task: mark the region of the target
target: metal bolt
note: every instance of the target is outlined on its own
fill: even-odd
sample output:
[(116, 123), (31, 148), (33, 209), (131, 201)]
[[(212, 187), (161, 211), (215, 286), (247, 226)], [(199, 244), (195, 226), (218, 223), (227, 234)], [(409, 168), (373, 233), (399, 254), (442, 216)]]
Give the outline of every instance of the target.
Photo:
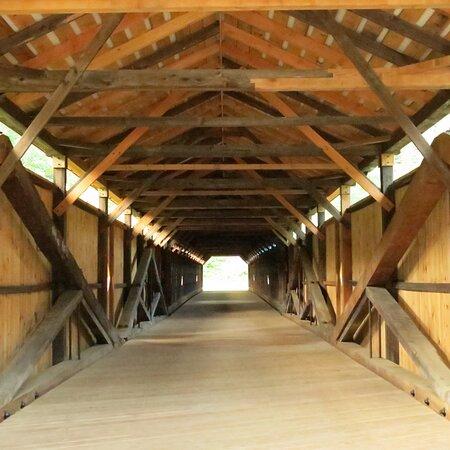
[(5, 411), (4, 414), (3, 419), (4, 417), (4, 420), (8, 419), (11, 415), (12, 414), (7, 411)]
[(442, 408), (439, 412), (439, 413), (441, 416), (446, 417), (447, 413), (445, 408)]
[(25, 401), (22, 401), (20, 405), (20, 408), (23, 409), (26, 405)]
[(413, 397), (415, 397), (415, 391), (413, 388), (410, 392), (410, 395)]
[(425, 405), (429, 406), (430, 405), (430, 401), (429, 398), (426, 398), (424, 401)]
[(35, 392), (34, 397), (36, 399), (40, 398), (39, 397), (39, 393), (37, 392)]

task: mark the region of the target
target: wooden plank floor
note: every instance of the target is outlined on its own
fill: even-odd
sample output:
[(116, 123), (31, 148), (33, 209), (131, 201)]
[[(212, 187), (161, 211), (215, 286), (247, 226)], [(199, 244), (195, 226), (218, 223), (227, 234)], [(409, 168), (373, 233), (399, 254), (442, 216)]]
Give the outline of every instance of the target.
[(0, 425), (0, 449), (59, 449), (70, 448), (105, 449), (319, 449), (449, 449), (450, 427), (448, 422), (302, 328), (283, 318), (251, 293), (204, 293), (194, 298), (172, 316), (52, 391)]

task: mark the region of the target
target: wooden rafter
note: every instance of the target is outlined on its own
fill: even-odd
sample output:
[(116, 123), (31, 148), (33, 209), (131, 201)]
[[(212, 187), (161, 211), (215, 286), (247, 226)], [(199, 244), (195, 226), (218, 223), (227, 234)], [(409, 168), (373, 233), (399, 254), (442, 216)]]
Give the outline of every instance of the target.
[[(74, 203), (85, 190), (95, 181), (121, 156), (127, 151), (129, 147), (137, 142), (148, 130), (146, 127), (139, 127), (130, 132), (105, 158), (76, 183), (68, 193), (65, 199), (53, 209), (56, 215), (62, 215), (70, 205)], [(183, 97), (179, 92), (168, 96), (152, 108), (151, 115), (162, 115)]]
[(88, 48), (83, 54), (81, 58), (71, 70), (67, 74), (63, 81), (58, 86), (44, 106), (37, 115), (4, 161), (0, 167), (0, 186), (4, 183), (16, 164), (28, 149), (71, 90), (73, 86), (84, 71), (91, 63), (96, 55), (102, 47), (118, 24), (122, 20), (122, 15), (118, 14), (108, 18), (103, 26), (93, 39)]
[(12, 34), (0, 39), (0, 55), (3, 55), (9, 52), (15, 48), (46, 34), (54, 30), (59, 26), (63, 24), (68, 23), (78, 17), (77, 15), (61, 14), (57, 15), (52, 15), (44, 18)]
[(352, 40), (347, 34), (345, 29), (330, 16), (326, 11), (322, 13), (312, 13), (318, 18), (329, 33), (333, 36), (360, 73), (364, 78), (373, 91), (380, 99), (387, 110), (394, 116), (405, 133), (411, 140), (427, 161), (435, 172), (438, 177), (439, 175), (447, 188), (450, 189), (450, 171), (448, 167), (440, 157), (438, 157), (431, 147), (404, 111), (401, 106), (393, 96), (390, 91), (374, 70), (363, 57), (355, 46)]
[(430, 32), (397, 16), (384, 11), (370, 10), (353, 10), (354, 13), (375, 23), (390, 30), (394, 31), (408, 38), (440, 53), (445, 54), (450, 54), (450, 42), (436, 33)]
[[(297, 128), (312, 142), (323, 150), (326, 155), (338, 166), (353, 179), (387, 210), (391, 209), (393, 207), (393, 203), (366, 177), (359, 169), (344, 157), (328, 142), (312, 128), (308, 126), (302, 126)], [(274, 94), (265, 93), (261, 94), (270, 104), (278, 109), (284, 116), (291, 116), (296, 115), (295, 111), (286, 103)]]
[[(377, 36), (366, 31), (361, 32), (361, 33), (346, 27), (345, 31), (351, 36), (358, 48), (376, 56), (395, 65), (400, 66), (416, 62), (418, 61), (409, 56), (391, 48), (378, 41)], [(299, 20), (310, 24), (320, 29), (323, 29), (323, 24), (312, 11), (289, 11), (289, 15), (293, 16)]]

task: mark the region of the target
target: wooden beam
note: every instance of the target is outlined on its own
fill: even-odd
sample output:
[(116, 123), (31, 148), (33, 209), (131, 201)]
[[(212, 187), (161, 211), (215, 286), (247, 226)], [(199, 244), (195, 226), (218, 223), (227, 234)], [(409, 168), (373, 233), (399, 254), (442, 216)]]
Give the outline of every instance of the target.
[(65, 322), (74, 311), (80, 303), (83, 295), (81, 291), (65, 291), (57, 300), (37, 327), (26, 340), (4, 371), (0, 375), (0, 407), (6, 404), (12, 400), (21, 387), (35, 370), (35, 366), (44, 352), (51, 344), (53, 340), (63, 326)]
[(159, 174), (154, 174), (140, 186), (135, 189), (122, 200), (116, 207), (108, 216), (108, 222), (112, 223), (126, 210), (133, 204), (136, 199), (138, 199), (141, 194), (150, 187), (159, 176)]
[(15, 48), (46, 34), (54, 30), (59, 26), (65, 23), (68, 23), (78, 17), (78, 15), (61, 14), (59, 15), (52, 15), (44, 18), (1, 39), (0, 40), (0, 56), (9, 52)]
[(327, 170), (336, 171), (340, 168), (333, 163), (327, 162), (307, 162), (303, 163), (275, 163), (271, 164), (257, 163), (238, 164), (218, 163), (205, 163), (201, 164), (193, 163), (175, 163), (171, 164), (167, 163), (154, 164), (144, 163), (111, 165), (107, 170), (119, 172), (122, 171), (178, 171), (182, 170), (191, 171), (218, 171), (216, 170), (229, 171), (258, 170), (272, 171), (275, 170)]
[(431, 383), (436, 392), (443, 401), (450, 402), (450, 370), (438, 352), (436, 348), (424, 334), (419, 329), (412, 319), (389, 293), (386, 289), (378, 287), (366, 287), (366, 294), (369, 300), (375, 307), (378, 312), (416, 365)]
[[(289, 156), (322, 156), (323, 152), (319, 148), (312, 144), (308, 143), (300, 143), (297, 145), (280, 144), (277, 145), (273, 144), (234, 144), (190, 145), (178, 144), (154, 146), (139, 145), (130, 147), (127, 151), (126, 156), (130, 158), (145, 158), (149, 157), (160, 158), (202, 158), (207, 157), (211, 158), (234, 157), (263, 157), (270, 156), (274, 157)], [(356, 141), (336, 144), (333, 146), (345, 156), (350, 158), (371, 156), (375, 157), (379, 149), (378, 145), (366, 144), (364, 140), (360, 141)], [(100, 145), (86, 145), (83, 147), (75, 147), (76, 143), (71, 147), (64, 145), (64, 153), (69, 157), (98, 158), (106, 155), (110, 150), (110, 146)]]
[(166, 239), (169, 234), (171, 233), (183, 222), (184, 218), (178, 218), (165, 228), (159, 235), (155, 240), (154, 243), (155, 245), (162, 246), (162, 242)]
[(37, 246), (54, 267), (59, 269), (64, 280), (67, 288), (72, 289), (82, 290), (85, 301), (94, 313), (100, 325), (99, 333), (96, 337), (99, 341), (103, 340), (109, 343), (118, 341), (115, 330), (107, 318), (104, 311), (100, 305), (76, 261), (51, 218), (36, 189), (30, 176), (19, 162), (3, 186), (3, 190), (14, 209), (33, 238)]
[(134, 225), (133, 229), (133, 233), (135, 236), (139, 234), (158, 214), (164, 210), (166, 206), (172, 202), (175, 197), (173, 196), (169, 196), (160, 203), (156, 208), (149, 211), (143, 216), (140, 218), (139, 222)]
[(296, 241), (293, 236), (291, 232), (290, 232), (284, 228), (279, 224), (269, 217), (265, 217), (266, 222), (267, 222), (274, 231), (278, 233), (278, 235), (282, 236), (282, 240), (283, 242), (287, 241), (290, 244), (295, 245)]
[(32, 144), (35, 139), (46, 125), (48, 121), (58, 108), (71, 90), (73, 86), (84, 71), (91, 63), (98, 52), (102, 47), (121, 20), (123, 16), (122, 14), (117, 14), (107, 18), (104, 25), (95, 36), (87, 49), (82, 55), (80, 60), (69, 71), (64, 79), (52, 94), (44, 106), (36, 116), (7, 157), (0, 167), (0, 188), (14, 169), (17, 162), (25, 153)]
[[(64, 200), (57, 205), (54, 209), (55, 214), (62, 215), (67, 209), (71, 205), (76, 201), (91, 184), (95, 181), (121, 156), (127, 151), (129, 147), (137, 142), (148, 130), (146, 127), (139, 127), (130, 132), (109, 154), (92, 169), (83, 176), (71, 189)], [(178, 101), (182, 98), (179, 94), (171, 94), (152, 107), (151, 115), (155, 116), (162, 115), (174, 105)]]
[(346, 0), (344, 4), (338, 0), (254, 0), (244, 3), (238, 0), (213, 0), (191, 1), (188, 5), (178, 0), (163, 0), (158, 2), (137, 0), (125, 0), (113, 2), (109, 0), (36, 0), (32, 1), (26, 0), (17, 0), (13, 2), (0, 0), (0, 9), (1, 14), (23, 14), (40, 13), (44, 14), (73, 12), (86, 13), (137, 12), (141, 13), (146, 12), (158, 13), (162, 11), (206, 11), (214, 12), (220, 11), (259, 10), (280, 10), (295, 9), (302, 10), (350, 8), (355, 9), (381, 9), (412, 8), (423, 9), (424, 7), (445, 9), (449, 4), (444, 0), (433, 0), (429, 1), (419, 0)]
[[(252, 196), (271, 195), (267, 189), (244, 189), (222, 190), (212, 190), (208, 189), (202, 190), (184, 190), (180, 189), (176, 190), (162, 189), (155, 191), (147, 191), (145, 194), (146, 197), (160, 197), (164, 196), (185, 197), (219, 196)], [(301, 195), (305, 193), (305, 191), (301, 189), (277, 189), (277, 192), (283, 195)]]
[[(362, 273), (355, 287), (343, 312), (338, 318), (335, 329), (335, 338), (341, 340), (351, 340), (359, 324), (362, 313), (361, 309), (362, 297), (368, 285), (381, 285), (389, 280), (390, 276), (396, 269), (398, 263), (412, 242), (446, 189), (444, 184), (427, 162), (424, 160), (414, 176), (408, 188), (399, 205), (369, 262)], [(442, 135), (433, 142), (433, 148), (450, 164), (448, 149), (450, 144), (450, 136)]]
[(450, 54), (450, 42), (443, 37), (424, 28), (409, 22), (393, 14), (384, 11), (372, 10), (353, 10), (354, 13), (370, 21), (395, 32), (440, 53), (446, 55)]
[[(384, 60), (388, 61), (397, 66), (401, 66), (417, 62), (417, 60), (390, 47), (380, 42), (378, 42), (377, 35), (366, 31), (358, 32), (350, 28), (345, 28), (346, 33), (351, 37), (359, 48)], [(323, 24), (312, 11), (289, 11), (289, 14), (299, 20), (312, 25), (317, 28), (329, 32), (327, 29), (324, 29)], [(383, 8), (375, 8), (379, 10)]]
[[(213, 37), (219, 34), (219, 22), (217, 21), (197, 31), (182, 38), (177, 39), (177, 41), (161, 47), (149, 55), (132, 62), (121, 69), (122, 70), (127, 70), (146, 69), (157, 65), (174, 56), (187, 50), (192, 47)], [(94, 93), (92, 91), (87, 93), (74, 93), (69, 95), (60, 107), (65, 107), (78, 101)]]
[(290, 214), (284, 208), (280, 209), (276, 209), (269, 207), (264, 207), (257, 209), (240, 209), (232, 210), (234, 209), (216, 210), (194, 210), (166, 211), (157, 215), (158, 218), (174, 219), (183, 218), (259, 218), (267, 216), (270, 217), (283, 217)]
[[(345, 158), (327, 141), (312, 128), (308, 126), (297, 127), (309, 140), (322, 149), (325, 154), (339, 167), (353, 179), (377, 201), (386, 209), (389, 210), (393, 208), (393, 203), (353, 164)], [(292, 117), (296, 115), (295, 111), (286, 103), (279, 98), (276, 94), (260, 93), (270, 104), (278, 109), (283, 115)]]
[[(182, 198), (178, 198), (165, 208), (167, 212), (175, 210), (181, 215), (185, 210), (192, 211), (208, 210), (210, 211), (219, 210), (223, 211), (230, 210), (244, 209), (249, 210), (257, 210), (262, 208), (283, 209), (283, 206), (276, 201), (269, 198), (253, 199), (204, 199), (200, 202), (196, 199)], [(158, 202), (153, 201), (145, 204), (150, 208), (158, 206)], [(296, 200), (295, 204), (300, 206), (305, 203), (301, 201)], [(311, 205), (307, 202), (305, 202), (308, 207)]]
[(326, 115), (304, 115), (306, 116), (284, 117), (266, 117), (262, 116), (254, 117), (218, 117), (214, 118), (196, 117), (140, 117), (118, 116), (59, 116), (51, 118), (48, 122), (49, 125), (57, 126), (84, 127), (122, 127), (126, 128), (143, 127), (153, 128), (176, 127), (182, 128), (191, 127), (203, 128), (258, 127), (292, 127), (306, 125), (319, 127), (328, 126), (344, 126), (365, 124), (376, 125), (393, 122), (393, 118), (389, 116), (377, 116), (365, 117)]
[(142, 293), (145, 281), (147, 277), (148, 271), (151, 261), (154, 257), (154, 249), (151, 247), (146, 247), (137, 266), (137, 270), (122, 311), (120, 317), (118, 324), (119, 332), (122, 337), (127, 337), (132, 329), (136, 314), (137, 307)]
[[(94, 59), (91, 68), (95, 70), (107, 67), (112, 64), (116, 64), (118, 59), (125, 58), (171, 35), (209, 16), (210, 12), (198, 12), (190, 11), (176, 16), (169, 21), (163, 23), (157, 27), (153, 28), (130, 39), (121, 44), (105, 51)], [(144, 12), (142, 10), (138, 12)]]
[(314, 271), (311, 258), (305, 248), (301, 246), (299, 246), (300, 263), (304, 271), (307, 284), (307, 291), (311, 297), (311, 301), (313, 305), (317, 320), (319, 324), (330, 323), (334, 323), (335, 319), (335, 313), (330, 303), (326, 301), (326, 300), (321, 289), (319, 281)]
[(405, 133), (411, 140), (427, 161), (437, 176), (441, 178), (448, 190), (450, 187), (450, 170), (441, 158), (436, 155), (432, 148), (425, 139), (408, 116), (404, 112), (401, 105), (397, 101), (375, 71), (359, 52), (352, 40), (347, 34), (345, 29), (327, 13), (311, 13), (316, 15), (328, 32), (333, 36), (349, 58), (383, 104), (386, 109), (394, 116)]
[[(332, 71), (319, 69), (295, 70), (282, 70), (278, 69), (270, 70), (212, 69), (126, 69), (117, 70), (87, 70), (79, 79), (72, 89), (73, 92), (81, 92), (141, 89), (139, 90), (161, 90), (165, 91), (175, 89), (241, 91), (254, 90), (254, 79), (303, 78), (321, 79), (330, 82), (334, 75)], [(44, 92), (53, 90), (61, 83), (67, 74), (65, 70), (40, 70), (6, 66), (0, 68), (0, 90), (7, 92)], [(387, 69), (386, 73), (391, 73), (394, 69)], [(348, 70), (357, 76), (354, 69)]]
[[(295, 178), (298, 183), (302, 186), (311, 198), (317, 202), (317, 204), (323, 206), (337, 221), (341, 221), (342, 217), (338, 210), (328, 201), (327, 197), (318, 190), (311, 182), (306, 179), (302, 179), (298, 173), (289, 173), (290, 178)], [(269, 163), (275, 161), (271, 158), (265, 158), (264, 161)], [(280, 158), (282, 162), (284, 158)]]
[(273, 196), (278, 201), (299, 221), (305, 225), (312, 233), (316, 235), (323, 240), (324, 237), (320, 230), (303, 214), (291, 203), (280, 193), (275, 191), (276, 192), (270, 192)]
[[(149, 191), (145, 191), (141, 196), (145, 196), (150, 192), (152, 196), (154, 190), (167, 189), (179, 190), (196, 189), (260, 189), (264, 188), (283, 189), (295, 189), (302, 190), (300, 194), (306, 194), (306, 190), (302, 189), (301, 185), (297, 179), (283, 178), (280, 175), (275, 178), (262, 178), (258, 180), (249, 177), (243, 178), (193, 178), (193, 176), (182, 178), (176, 178), (172, 179), (164, 177), (156, 180)], [(142, 185), (143, 179), (127, 180), (120, 180), (115, 177), (108, 177), (107, 180), (119, 187), (126, 189), (133, 188)], [(333, 178), (328, 180), (316, 179), (316, 186), (327, 189), (339, 186), (341, 180)]]

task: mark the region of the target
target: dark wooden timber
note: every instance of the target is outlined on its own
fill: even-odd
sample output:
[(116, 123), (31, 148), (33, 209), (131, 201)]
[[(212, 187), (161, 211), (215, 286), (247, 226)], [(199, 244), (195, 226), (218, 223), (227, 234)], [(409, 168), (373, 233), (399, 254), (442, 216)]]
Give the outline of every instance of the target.
[(436, 33), (431, 32), (423, 28), (402, 19), (394, 15), (381, 10), (364, 10), (352, 10), (352, 12), (371, 21), (372, 22), (397, 33), (423, 45), (444, 55), (450, 54), (450, 42)]
[(410, 291), (415, 292), (440, 293), (450, 294), (450, 283), (440, 283), (418, 282), (410, 282), (398, 281), (393, 283), (393, 287), (398, 290)]
[(374, 70), (357, 49), (352, 37), (344, 27), (333, 19), (329, 13), (325, 12), (316, 13), (307, 13), (316, 17), (323, 28), (332, 35), (359, 72), (369, 85), (388, 111), (393, 115), (405, 133), (411, 140), (427, 161), (435, 172), (436, 176), (440, 176), (447, 189), (450, 189), (450, 171), (447, 165), (443, 161), (434, 151), (416, 127), (412, 121), (404, 112), (401, 106), (388, 89), (380, 79)]
[[(219, 22), (217, 21), (206, 27), (183, 38), (179, 39), (175, 42), (160, 48), (151, 54), (127, 65), (124, 69), (134, 70), (139, 69), (144, 69), (152, 67), (186, 50), (219, 34)], [(62, 104), (61, 107), (65, 107), (83, 99), (92, 94), (93, 92), (87, 93), (71, 93)]]
[(65, 322), (79, 304), (83, 295), (82, 291), (65, 291), (59, 298), (48, 312), (43, 320), (25, 341), (20, 349), (0, 376), (0, 407), (10, 402), (18, 391), (35, 369), (35, 365), (46, 349), (51, 343)]
[[(344, 28), (345, 31), (350, 37), (357, 47), (397, 66), (401, 66), (416, 63), (418, 60), (395, 50), (377, 41), (377, 36), (369, 32), (365, 31), (359, 33), (349, 28)], [(331, 34), (329, 29), (324, 26), (324, 24), (313, 11), (289, 11), (288, 14), (303, 22), (309, 23), (315, 27)]]
[(42, 283), (34, 285), (4, 285), (0, 286), (0, 295), (4, 295), (25, 294), (38, 292), (49, 291), (52, 287), (52, 283)]
[[(126, 158), (145, 158), (149, 157), (162, 158), (203, 158), (208, 157), (212, 158), (229, 157), (265, 157), (271, 156), (275, 157), (282, 156), (323, 156), (323, 152), (317, 147), (309, 143), (303, 143), (298, 145), (294, 145), (278, 144), (280, 145), (266, 144), (232, 145), (233, 144), (191, 145), (183, 145), (143, 146), (145, 145), (133, 146), (126, 151)], [(97, 158), (107, 155), (110, 150), (110, 146), (70, 143), (62, 144), (65, 148), (65, 153), (70, 157)], [(375, 156), (380, 145), (372, 144), (367, 145), (349, 142), (335, 145), (345, 157), (360, 157)], [(347, 149), (347, 145), (352, 147)]]
[(333, 323), (335, 320), (335, 313), (330, 303), (326, 301), (322, 291), (318, 280), (313, 268), (312, 260), (305, 247), (301, 246), (298, 246), (299, 256), (301, 265), (304, 271), (306, 281), (308, 285), (308, 292), (310, 296), (311, 303), (313, 304), (314, 310), (318, 323)]
[(144, 250), (138, 264), (136, 273), (133, 282), (126, 299), (119, 321), (118, 326), (121, 330), (122, 337), (127, 337), (133, 325), (140, 297), (144, 288), (144, 284), (148, 274), (149, 265), (154, 257), (154, 249), (150, 247), (144, 248)]
[(103, 213), (101, 217), (99, 217), (98, 224), (97, 256), (97, 275), (100, 286), (97, 293), (98, 299), (104, 310), (107, 311), (110, 286), (108, 280), (110, 279), (109, 262), (109, 226), (107, 218), (108, 210), (108, 204), (109, 194), (107, 190), (101, 190), (99, 193), (99, 210)]
[[(162, 178), (155, 181), (152, 185), (151, 190), (168, 189), (253, 189), (263, 188), (286, 189), (298, 189), (303, 191), (300, 193), (306, 193), (300, 184), (297, 179), (284, 178), (279, 177), (275, 178), (265, 178), (260, 181), (248, 178), (204, 178), (200, 179), (196, 178), (178, 178), (172, 179)], [(143, 180), (124, 180), (121, 182), (116, 178), (108, 178), (112, 181), (117, 182), (117, 186), (132, 187), (139, 186)], [(340, 181), (329, 180), (324, 182), (319, 186), (336, 186)], [(145, 196), (147, 191), (141, 195)]]
[[(54, 184), (57, 189), (52, 189), (52, 204), (57, 204), (63, 199), (66, 192), (67, 174), (67, 169), (68, 161), (67, 157), (57, 158), (59, 157), (53, 157), (53, 178)], [(52, 345), (52, 358), (54, 364), (61, 362), (66, 358), (67, 347), (66, 342), (67, 333), (64, 326), (55, 338)], [(57, 267), (52, 266), (52, 302), (58, 301), (57, 300), (64, 290), (64, 279), (59, 278), (59, 271)], [(53, 214), (53, 221), (64, 239), (66, 235), (66, 220), (65, 216), (59, 217)]]
[[(165, 209), (165, 211), (178, 210), (178, 211), (189, 210), (209, 210), (248, 209), (257, 209), (264, 208), (283, 209), (284, 207), (278, 202), (270, 198), (252, 199), (245, 198), (239, 199), (212, 199), (206, 198), (199, 201), (196, 199), (185, 198), (177, 198), (168, 205)], [(155, 201), (148, 199), (145, 203), (148, 208), (155, 208), (159, 205), (160, 201), (158, 200)], [(303, 198), (299, 205), (294, 200), (292, 204), (299, 206), (303, 204)], [(307, 203), (308, 198), (305, 198), (308, 207), (313, 204), (308, 202)]]
[(18, 142), (14, 146), (13, 150), (10, 152), (0, 167), (0, 186), (4, 183), (8, 176), (13, 170), (16, 163), (22, 157), (45, 126), (50, 118), (56, 111), (71, 90), (73, 86), (86, 69), (112, 33), (121, 20), (123, 16), (122, 14), (115, 14), (108, 17), (87, 48), (83, 53), (79, 61), (69, 70), (64, 78), (58, 85), (42, 108), (22, 135)]
[(293, 127), (306, 125), (313, 126), (361, 125), (362, 124), (381, 124), (393, 122), (393, 118), (389, 116), (342, 116), (334, 115), (330, 116), (318, 115), (309, 115), (307, 116), (285, 117), (220, 117), (216, 118), (196, 117), (152, 117), (106, 116), (56, 116), (49, 119), (48, 124), (53, 126), (92, 127), (124, 127), (128, 128), (143, 127), (155, 128), (166, 127), (178, 127), (182, 128), (189, 127), (205, 128), (216, 127), (221, 128), (228, 127)]
[(32, 24), (12, 34), (0, 39), (0, 56), (5, 54), (17, 47), (31, 41), (52, 31), (64, 23), (68, 23), (71, 16), (67, 14), (63, 14), (59, 15), (54, 15), (48, 16), (39, 21)]
[[(333, 78), (332, 73), (325, 70), (317, 69), (301, 70), (279, 69), (244, 70), (238, 69), (150, 69), (138, 70), (122, 69), (118, 70), (105, 70), (85, 71), (73, 86), (72, 91), (85, 93), (94, 91), (139, 89), (140, 90), (163, 90), (184, 89), (206, 91), (210, 90), (237, 91), (255, 91), (254, 79), (303, 78)], [(55, 89), (66, 77), (69, 72), (60, 70), (43, 70), (0, 66), (0, 89), (5, 92), (49, 92)]]

